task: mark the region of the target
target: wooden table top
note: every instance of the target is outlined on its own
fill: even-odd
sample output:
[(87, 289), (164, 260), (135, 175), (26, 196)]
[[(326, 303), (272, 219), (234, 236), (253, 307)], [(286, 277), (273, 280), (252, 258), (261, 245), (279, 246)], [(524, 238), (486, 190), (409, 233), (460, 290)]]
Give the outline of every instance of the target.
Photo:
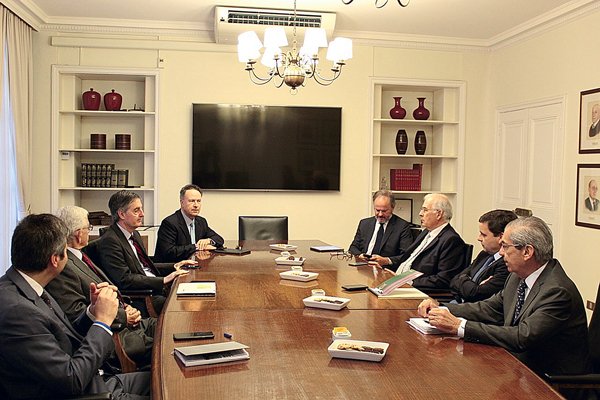
[[(185, 279), (214, 279), (217, 283), (217, 297), (213, 299), (180, 299), (171, 295), (158, 323), (153, 356), (153, 399), (163, 400), (205, 398), (216, 399), (360, 399), (364, 398), (401, 399), (480, 399), (484, 398), (541, 399), (557, 399), (562, 398), (541, 379), (506, 351), (497, 347), (468, 343), (453, 337), (420, 334), (405, 323), (408, 318), (417, 316), (416, 307), (418, 300), (378, 300), (372, 293), (344, 293), (340, 286), (345, 283), (364, 283), (371, 286), (385, 279), (388, 275), (375, 274), (371, 267), (350, 267), (345, 260), (330, 259), (329, 254), (307, 252), (308, 246), (315, 242), (289, 242), (299, 245), (298, 254), (307, 258), (304, 266), (306, 270), (319, 272), (318, 286), (331, 295), (341, 295), (351, 299), (349, 307), (340, 311), (305, 308), (301, 299), (309, 296), (312, 287), (289, 286), (280, 281), (274, 258), (280, 254), (263, 249), (246, 256), (219, 255), (201, 262), (202, 266)], [(234, 340), (249, 346), (250, 361), (184, 368), (172, 354), (174, 347), (227, 341), (222, 335), (226, 332), (232, 334)], [(391, 345), (381, 363), (331, 358), (326, 348), (331, 344), (331, 330), (336, 326), (345, 326), (352, 332), (352, 339), (386, 342)], [(173, 332), (214, 331), (215, 340), (173, 342)]]

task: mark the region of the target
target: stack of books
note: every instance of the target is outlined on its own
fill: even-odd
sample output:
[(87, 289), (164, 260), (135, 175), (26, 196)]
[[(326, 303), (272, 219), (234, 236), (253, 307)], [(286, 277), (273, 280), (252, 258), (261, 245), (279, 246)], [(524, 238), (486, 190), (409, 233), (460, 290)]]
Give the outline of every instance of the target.
[[(422, 272), (410, 269), (408, 270), (393, 276), (382, 283), (376, 287), (367, 289), (379, 297), (385, 296), (396, 297), (394, 296), (389, 296), (402, 286), (410, 282), (423, 274)], [(417, 292), (423, 295), (425, 297), (414, 297), (417, 298), (425, 298), (428, 296), (417, 290), (413, 289)], [(411, 298), (409, 297), (403, 297), (406, 298)]]
[(390, 169), (390, 189), (394, 191), (421, 191), (422, 173), (422, 164), (413, 164), (413, 169)]

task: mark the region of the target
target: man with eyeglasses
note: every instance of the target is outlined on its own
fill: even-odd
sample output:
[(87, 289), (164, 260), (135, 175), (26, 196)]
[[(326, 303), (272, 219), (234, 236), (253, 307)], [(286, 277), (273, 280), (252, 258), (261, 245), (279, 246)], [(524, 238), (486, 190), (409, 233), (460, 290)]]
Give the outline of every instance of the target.
[(359, 223), (354, 239), (349, 248), (349, 252), (359, 261), (366, 261), (370, 259), (372, 254), (386, 257), (403, 254), (404, 250), (408, 248), (412, 242), (411, 228), (409, 223), (404, 220), (393, 213), (395, 206), (395, 199), (393, 193), (388, 190), (379, 190), (373, 196), (374, 217), (362, 219)]
[(181, 188), (179, 195), (180, 203), (180, 208), (162, 221), (157, 236), (156, 250), (154, 257), (157, 262), (175, 262), (190, 258), (198, 251), (210, 250), (223, 246), (224, 242), (222, 237), (210, 228), (205, 218), (200, 216), (202, 201), (202, 191), (197, 185), (189, 184)]
[[(165, 271), (159, 271), (147, 254), (140, 235), (136, 229), (142, 226), (144, 214), (141, 199), (134, 191), (121, 190), (110, 197), (108, 205), (114, 222), (99, 239), (95, 247), (95, 251), (99, 265), (112, 281), (122, 290), (153, 290), (152, 303), (155, 310), (160, 313), (166, 299), (165, 294), (172, 283), (178, 276), (188, 272), (180, 267), (196, 263), (190, 260), (181, 261), (170, 267)], [(145, 310), (144, 302), (136, 303), (138, 309)]]
[(437, 193), (426, 195), (419, 215), (424, 229), (414, 242), (403, 254), (387, 257), (373, 256), (371, 260), (375, 261), (380, 266), (401, 273), (410, 269), (421, 271), (423, 275), (413, 280), (413, 286), (423, 291), (444, 289), (449, 290), (450, 280), (464, 268), (466, 264), (464, 258), (466, 247), (465, 243), (449, 223), (452, 217), (452, 206), (449, 200), (445, 195)]
[[(90, 284), (94, 283), (98, 287), (113, 285), (105, 274), (82, 250), (89, 243), (89, 234), (92, 227), (89, 223), (87, 210), (77, 206), (65, 206), (56, 211), (56, 216), (62, 220), (68, 228), (67, 247), (67, 260), (64, 270), (46, 286), (46, 290), (53, 296), (72, 324), (91, 303), (89, 290)], [(111, 327), (120, 336), (125, 353), (141, 367), (150, 365), (156, 322), (156, 318), (142, 318), (139, 310), (129, 304), (121, 302), (116, 317)], [(118, 361), (113, 358), (113, 364), (117, 365)]]
[(589, 370), (588, 353), (587, 321), (581, 295), (558, 261), (553, 258), (552, 234), (547, 224), (537, 217), (515, 219), (507, 225), (503, 237), (500, 251), (510, 273), (503, 290), (489, 298), (480, 302), (457, 304), (444, 304), (448, 307), (440, 307), (436, 301), (431, 299), (424, 300), (418, 307), (419, 315), (429, 318), (431, 324), (443, 331), (457, 335), (467, 341), (499, 346), (507, 349), (536, 373), (569, 374), (585, 373)]

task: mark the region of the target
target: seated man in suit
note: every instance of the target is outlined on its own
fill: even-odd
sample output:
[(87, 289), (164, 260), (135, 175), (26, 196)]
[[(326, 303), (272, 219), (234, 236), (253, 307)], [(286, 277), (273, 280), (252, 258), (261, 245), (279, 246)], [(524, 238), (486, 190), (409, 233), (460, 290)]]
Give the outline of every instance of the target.
[(507, 224), (518, 217), (514, 212), (507, 210), (492, 210), (482, 215), (479, 219), (479, 235), (477, 240), (481, 243), (483, 249), (468, 268), (453, 278), (450, 283), (450, 287), (457, 303), (478, 301), (485, 299), (498, 292), (503, 288), (508, 275), (508, 271), (503, 259), (499, 253), (504, 230)]
[(100, 238), (96, 248), (100, 266), (112, 282), (116, 284), (119, 289), (124, 290), (149, 289), (153, 291), (152, 303), (156, 311), (160, 313), (165, 301), (164, 293), (177, 276), (188, 273), (180, 267), (182, 266), (196, 263), (187, 259), (175, 264), (175, 270), (163, 277), (145, 251), (140, 234), (135, 230), (142, 225), (144, 214), (140, 197), (133, 191), (122, 190), (110, 196), (109, 207), (113, 219), (113, 223)]
[(378, 255), (386, 257), (403, 254), (404, 250), (408, 248), (412, 242), (412, 237), (410, 229), (410, 224), (393, 213), (395, 206), (395, 199), (393, 193), (388, 190), (379, 190), (373, 196), (373, 204), (375, 213), (374, 217), (362, 219), (359, 223), (354, 239), (349, 248), (349, 252), (354, 255), (357, 260), (362, 261), (367, 261), (366, 255)]
[(190, 184), (183, 187), (180, 191), (180, 209), (164, 219), (158, 231), (156, 249), (154, 257), (157, 262), (175, 262), (188, 259), (198, 251), (212, 249), (216, 247), (222, 247), (224, 242), (223, 238), (210, 228), (205, 218), (200, 216), (202, 196), (202, 190), (196, 185)]
[(106, 358), (114, 349), (111, 327), (118, 308), (117, 292), (107, 284), (97, 285), (91, 284), (89, 288), (91, 303), (71, 325), (57, 303), (43, 288), (61, 273), (67, 261), (66, 246), (68, 230), (61, 220), (50, 214), (32, 215), (26, 216), (17, 226), (12, 236), (11, 255), (12, 265), (0, 279), (0, 388), (0, 392), (14, 399), (29, 399), (64, 398), (74, 395), (112, 392), (114, 399), (149, 399), (150, 383), (150, 372), (140, 372), (111, 376), (98, 374)]
[[(68, 259), (63, 272), (46, 286), (46, 290), (52, 295), (66, 315), (70, 322), (74, 322), (85, 308), (91, 303), (89, 288), (91, 283), (98, 285), (103, 282), (112, 283), (100, 268), (91, 261), (81, 250), (88, 244), (90, 228), (87, 210), (76, 206), (67, 206), (59, 209), (56, 214), (65, 224), (69, 231), (67, 242), (67, 253)], [(125, 353), (140, 366), (150, 365), (154, 334), (156, 323), (156, 318), (141, 318), (140, 311), (128, 304), (121, 303), (112, 327), (120, 335)]]
[(464, 259), (466, 245), (449, 223), (452, 217), (452, 206), (449, 200), (444, 194), (426, 194), (419, 216), (424, 229), (414, 242), (403, 254), (389, 257), (375, 256), (371, 258), (380, 266), (390, 266), (388, 268), (399, 273), (412, 269), (422, 272), (422, 276), (414, 279), (413, 286), (423, 291), (439, 289), (449, 290), (450, 280), (463, 269), (466, 263)]
[(483, 301), (472, 303), (446, 304), (447, 308), (439, 306), (435, 300), (429, 299), (423, 301), (417, 309), (422, 317), (428, 317), (431, 324), (446, 332), (455, 334), (467, 341), (499, 346), (508, 350), (536, 373), (573, 374), (584, 373), (589, 370), (588, 356), (587, 321), (582, 298), (575, 285), (569, 278), (558, 261), (552, 258), (553, 251), (552, 234), (548, 226), (538, 217), (528, 217), (513, 220), (506, 226), (501, 245), (500, 253), (504, 259), (510, 274), (502, 291)]

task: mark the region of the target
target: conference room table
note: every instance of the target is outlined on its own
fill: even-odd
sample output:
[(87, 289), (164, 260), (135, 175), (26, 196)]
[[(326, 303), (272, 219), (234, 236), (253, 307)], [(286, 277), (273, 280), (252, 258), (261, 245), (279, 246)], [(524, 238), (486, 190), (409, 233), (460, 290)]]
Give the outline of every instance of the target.
[[(289, 241), (298, 247), (291, 255), (306, 257), (303, 270), (320, 273), (316, 281), (301, 282), (281, 280), (278, 274), (290, 268), (276, 265), (275, 260), (281, 252), (270, 249), (268, 242), (243, 242), (243, 249), (251, 249), (251, 254), (244, 255), (202, 254), (198, 268), (179, 278), (173, 287), (157, 325), (152, 367), (152, 383), (153, 399), (361, 399), (365, 398), (408, 399), (485, 399), (500, 398), (523, 399), (561, 399), (560, 395), (507, 351), (498, 347), (465, 342), (453, 336), (420, 334), (406, 323), (409, 318), (418, 316), (416, 310), (421, 299), (379, 299), (369, 291), (347, 292), (340, 287), (345, 284), (365, 284), (372, 287), (390, 277), (391, 273), (369, 265), (353, 267), (340, 255), (310, 251), (310, 246), (325, 244), (318, 241)], [(172, 354), (175, 347), (221, 342), (233, 340), (248, 346), (249, 360), (204, 366), (186, 367)], [(332, 341), (332, 328), (345, 325), (352, 334), (351, 339), (390, 343), (385, 356), (380, 362), (332, 358), (326, 350)], [(304, 307), (303, 301), (316, 288), (323, 289), (327, 295), (350, 298), (347, 308), (338, 311)], [(194, 280), (215, 280), (217, 289), (217, 296), (206, 298), (176, 297), (177, 284)], [(173, 333), (211, 330), (216, 336), (211, 340), (173, 341)], [(228, 246), (235, 247), (238, 243), (226, 242)]]

